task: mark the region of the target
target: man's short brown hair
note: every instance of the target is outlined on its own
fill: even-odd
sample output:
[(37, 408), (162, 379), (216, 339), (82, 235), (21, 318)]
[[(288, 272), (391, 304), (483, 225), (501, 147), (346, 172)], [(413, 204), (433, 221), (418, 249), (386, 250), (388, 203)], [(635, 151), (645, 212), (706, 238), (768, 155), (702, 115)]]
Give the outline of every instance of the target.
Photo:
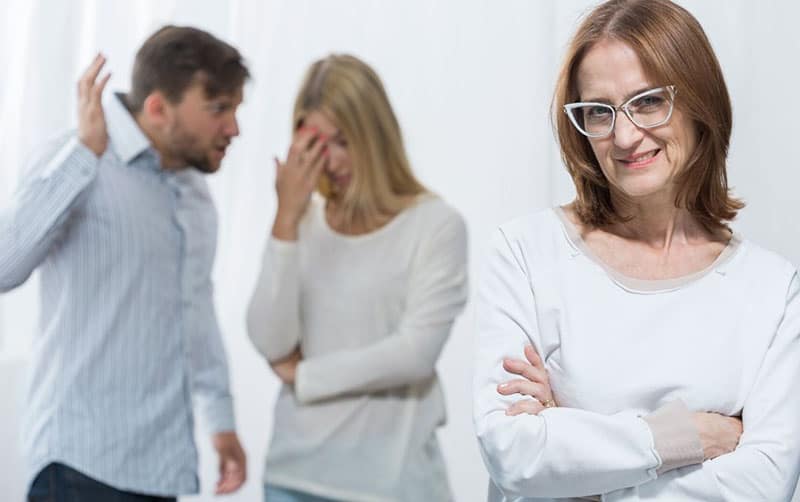
[(152, 34), (144, 43), (136, 54), (132, 75), (131, 91), (126, 98), (127, 105), (135, 112), (141, 111), (145, 100), (153, 91), (161, 91), (171, 103), (179, 103), (186, 89), (198, 80), (204, 87), (208, 97), (235, 93), (250, 76), (240, 54), (235, 48), (205, 31), (190, 27), (167, 25)]

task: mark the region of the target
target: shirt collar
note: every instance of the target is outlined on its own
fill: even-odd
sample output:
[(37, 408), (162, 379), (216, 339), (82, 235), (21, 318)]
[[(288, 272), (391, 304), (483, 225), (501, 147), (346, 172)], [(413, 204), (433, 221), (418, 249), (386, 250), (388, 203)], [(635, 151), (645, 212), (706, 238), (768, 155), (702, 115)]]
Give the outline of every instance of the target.
[(152, 147), (150, 142), (138, 125), (131, 113), (123, 103), (124, 93), (112, 93), (104, 102), (104, 106), (109, 138), (121, 160), (127, 165), (144, 151)]

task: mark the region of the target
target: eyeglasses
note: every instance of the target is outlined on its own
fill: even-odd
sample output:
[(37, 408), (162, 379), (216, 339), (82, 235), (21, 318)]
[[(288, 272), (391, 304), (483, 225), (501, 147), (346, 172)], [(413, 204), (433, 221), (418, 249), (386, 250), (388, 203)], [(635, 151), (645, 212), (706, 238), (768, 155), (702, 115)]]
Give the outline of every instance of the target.
[(577, 102), (564, 105), (564, 111), (578, 131), (589, 138), (601, 138), (610, 135), (614, 129), (617, 111), (622, 111), (634, 125), (640, 128), (647, 129), (662, 125), (669, 121), (674, 107), (674, 98), (677, 92), (674, 85), (668, 85), (643, 92), (634, 96), (620, 106), (616, 107), (606, 103), (594, 102)]

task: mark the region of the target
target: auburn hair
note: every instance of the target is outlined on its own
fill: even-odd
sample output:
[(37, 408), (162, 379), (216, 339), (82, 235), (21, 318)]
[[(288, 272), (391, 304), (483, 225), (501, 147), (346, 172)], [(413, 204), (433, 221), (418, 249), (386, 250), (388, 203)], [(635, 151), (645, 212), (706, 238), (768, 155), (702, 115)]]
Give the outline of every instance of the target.
[(686, 208), (708, 231), (728, 227), (726, 222), (733, 219), (745, 203), (731, 195), (727, 179), (726, 164), (732, 125), (732, 111), (729, 95), (719, 63), (708, 39), (699, 22), (685, 9), (668, 0), (610, 0), (598, 6), (584, 18), (569, 45), (559, 75), (552, 103), (553, 122), (560, 146), (562, 159), (575, 185), (576, 191), (575, 209), (583, 224), (597, 227), (624, 221), (612, 204), (609, 182), (602, 171), (588, 139), (573, 127), (563, 109), (564, 104), (581, 101), (577, 85), (577, 71), (584, 57), (597, 42), (610, 39), (626, 44), (636, 53), (648, 77), (660, 85), (674, 85), (677, 90), (674, 106), (693, 121), (697, 137), (697, 146), (687, 163), (677, 175), (675, 207)]

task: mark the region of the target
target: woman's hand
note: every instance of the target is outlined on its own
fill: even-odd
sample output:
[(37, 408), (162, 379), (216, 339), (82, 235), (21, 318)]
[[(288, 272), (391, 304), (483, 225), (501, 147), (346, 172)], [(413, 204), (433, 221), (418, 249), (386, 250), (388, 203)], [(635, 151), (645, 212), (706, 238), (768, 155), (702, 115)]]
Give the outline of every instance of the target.
[[(507, 415), (516, 415), (524, 413), (536, 415), (546, 408), (556, 406), (546, 369), (541, 359), (532, 346), (527, 345), (524, 350), (527, 361), (511, 359), (504, 359), (503, 366), (506, 371), (525, 377), (503, 383), (498, 386), (498, 392), (503, 395), (520, 394), (534, 399), (523, 399), (512, 404), (506, 412)], [(741, 418), (730, 417), (715, 413), (697, 412), (693, 414), (693, 422), (698, 432), (703, 448), (705, 461), (733, 451), (738, 445), (743, 429)]]
[(276, 190), (278, 198), (278, 209), (271, 234), (278, 239), (291, 241), (297, 239), (297, 227), (308, 205), (311, 195), (315, 188), (327, 158), (327, 137), (319, 133), (314, 128), (301, 128), (295, 135), (285, 162), (280, 162), (276, 157)]
[(271, 366), (276, 375), (280, 378), (283, 383), (289, 385), (293, 385), (295, 381), (296, 375), (297, 367), (302, 359), (302, 352), (298, 346), (293, 352), (284, 358), (272, 363)]
[(736, 417), (730, 417), (716, 413), (696, 412), (693, 415), (693, 422), (699, 434), (704, 454), (704, 460), (708, 460), (731, 452), (735, 450), (739, 443), (740, 437), (743, 431), (743, 425), (741, 419)]
[(526, 345), (524, 349), (526, 361), (513, 359), (505, 359), (503, 363), (504, 370), (525, 377), (521, 379), (516, 379), (498, 385), (498, 392), (504, 395), (519, 394), (534, 398), (520, 400), (511, 405), (505, 413), (510, 416), (526, 413), (535, 415), (547, 408), (556, 406), (546, 369), (543, 362), (535, 350), (531, 345)]

